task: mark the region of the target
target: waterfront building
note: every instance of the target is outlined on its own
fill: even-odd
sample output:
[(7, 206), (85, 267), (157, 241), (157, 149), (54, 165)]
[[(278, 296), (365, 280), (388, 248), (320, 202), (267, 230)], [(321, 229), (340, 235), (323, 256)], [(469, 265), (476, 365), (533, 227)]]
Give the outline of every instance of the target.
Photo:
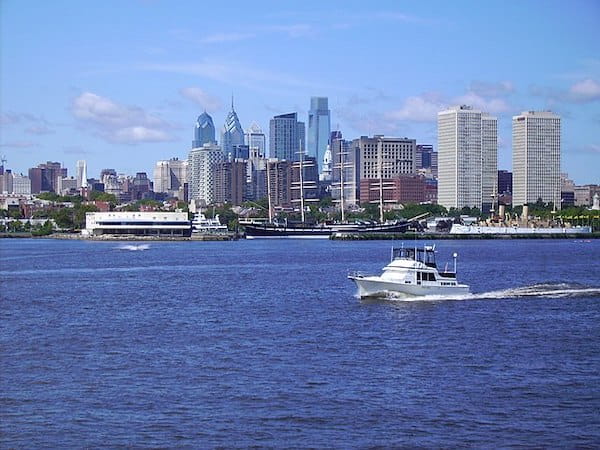
[(87, 187), (87, 164), (85, 160), (78, 160), (76, 163), (76, 173), (77, 185), (77, 189), (84, 187), (84, 188)]
[(31, 190), (34, 195), (41, 192), (56, 192), (59, 177), (67, 177), (67, 169), (61, 167), (61, 163), (48, 161), (46, 163), (40, 164), (35, 168), (29, 168), (29, 177), (31, 181)]
[(195, 125), (194, 130), (194, 139), (192, 142), (192, 148), (197, 148), (201, 147), (205, 144), (216, 144), (215, 129), (212, 118), (205, 110), (198, 118)]
[(234, 206), (241, 205), (246, 199), (246, 184), (247, 186), (246, 176), (247, 172), (245, 160), (236, 160), (234, 161), (226, 161), (220, 162), (215, 165), (214, 185), (214, 203), (223, 204), (228, 203)]
[(329, 142), (331, 129), (330, 120), (330, 111), (328, 108), (328, 97), (311, 97), (310, 105), (310, 109), (308, 113), (307, 148), (307, 156), (315, 158), (318, 164), (318, 173), (322, 173), (325, 153)]
[(184, 192), (184, 188), (188, 180), (188, 160), (180, 160), (177, 158), (172, 158), (169, 160), (158, 161), (154, 169), (154, 192), (161, 193), (165, 193), (169, 196), (178, 198), (180, 200), (185, 200)]
[(250, 127), (246, 130), (244, 142), (250, 149), (257, 149), (260, 156), (266, 156), (266, 137), (259, 125), (253, 122)]
[(221, 132), (221, 147), (225, 157), (231, 160), (235, 159), (234, 152), (234, 147), (244, 145), (244, 132), (234, 108), (232, 97), (231, 109), (226, 118), (225, 123)]
[(447, 208), (476, 207), (486, 211), (490, 209), (492, 202), (492, 196), (497, 186), (497, 119), (463, 104), (438, 113), (438, 203)]
[(529, 111), (513, 117), (512, 131), (513, 159), (513, 207), (537, 202), (540, 198), (543, 203), (553, 203), (556, 208), (560, 208), (560, 159), (561, 137), (561, 120), (559, 116), (549, 111)]
[(201, 147), (192, 149), (189, 154), (188, 159), (188, 198), (191, 200), (196, 200), (207, 205), (214, 202), (214, 174), (216, 165), (224, 160), (224, 156), (221, 147), (213, 143), (206, 143)]
[(86, 213), (86, 226), (82, 233), (85, 236), (116, 235), (151, 236), (177, 236), (179, 237), (191, 235), (191, 225), (186, 212), (161, 212), (157, 211), (147, 212), (131, 212), (119, 211), (117, 212), (90, 212)]
[(305, 139), (305, 130), (304, 123), (297, 120), (297, 113), (290, 113), (277, 116), (270, 120), (269, 143), (269, 158), (284, 159), (290, 161), (297, 161), (299, 158), (299, 153), (300, 149), (304, 149)]
[(362, 136), (352, 142), (352, 146), (358, 149), (359, 154), (358, 156), (360, 168), (359, 173), (360, 179), (370, 179), (381, 178), (388, 179), (396, 177), (403, 174), (415, 174), (416, 140), (407, 138), (391, 137), (386, 137), (382, 135), (376, 135), (372, 137)]

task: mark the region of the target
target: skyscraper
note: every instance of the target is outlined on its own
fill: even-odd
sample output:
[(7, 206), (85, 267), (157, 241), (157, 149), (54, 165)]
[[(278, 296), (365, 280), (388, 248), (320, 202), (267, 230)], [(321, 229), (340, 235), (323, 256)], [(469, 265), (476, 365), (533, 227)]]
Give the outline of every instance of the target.
[(266, 156), (266, 137), (263, 131), (257, 123), (253, 122), (250, 127), (246, 130), (245, 137), (245, 143), (249, 148), (250, 150), (254, 149), (258, 149), (259, 155)]
[(214, 143), (206, 143), (201, 147), (194, 148), (190, 151), (188, 159), (188, 182), (189, 198), (203, 202), (208, 205), (214, 202), (214, 178), (216, 165), (224, 160), (224, 156), (220, 147)]
[(56, 192), (59, 177), (67, 177), (67, 169), (61, 167), (61, 163), (48, 161), (46, 163), (38, 165), (38, 167), (29, 169), (29, 177), (31, 181), (31, 193), (50, 192)]
[(234, 154), (234, 147), (240, 145), (244, 145), (244, 132), (234, 108), (232, 97), (231, 111), (227, 115), (225, 123), (221, 132), (221, 148), (226, 158)]
[(553, 203), (556, 208), (560, 208), (560, 158), (561, 136), (561, 117), (549, 111), (540, 112), (530, 111), (513, 117), (512, 134), (513, 158), (513, 206), (517, 206), (536, 202), (539, 198), (545, 203)]
[(305, 148), (305, 127), (303, 122), (298, 122), (297, 117), (297, 113), (290, 113), (282, 115), (276, 116), (270, 121), (269, 155), (271, 158), (284, 159), (290, 161), (295, 161), (299, 160), (299, 150)]
[(187, 181), (188, 160), (180, 160), (176, 158), (171, 159), (157, 162), (154, 169), (154, 192), (161, 193), (166, 193), (171, 196), (176, 197), (182, 200), (184, 196), (182, 189)]
[(438, 113), (438, 203), (447, 208), (477, 207), (486, 210), (492, 202), (491, 195), (495, 189), (497, 177), (497, 119), (463, 104)]
[(85, 160), (78, 160), (76, 163), (76, 170), (77, 188), (86, 187), (87, 187), (87, 165)]
[(215, 128), (213, 122), (212, 117), (205, 112), (198, 117), (198, 118), (194, 128), (194, 139), (192, 142), (192, 148), (197, 148), (202, 146), (207, 143), (216, 143), (215, 134)]
[(328, 97), (311, 97), (311, 106), (308, 115), (308, 123), (307, 152), (308, 156), (315, 157), (317, 161), (319, 174), (323, 167), (323, 159), (329, 142), (330, 134), (330, 111), (328, 108)]

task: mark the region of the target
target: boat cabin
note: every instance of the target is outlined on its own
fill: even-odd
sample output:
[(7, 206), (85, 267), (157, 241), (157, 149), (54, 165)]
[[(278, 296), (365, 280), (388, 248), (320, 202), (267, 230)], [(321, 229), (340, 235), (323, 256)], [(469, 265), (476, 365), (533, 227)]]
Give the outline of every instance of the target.
[(424, 263), (427, 267), (437, 268), (435, 260), (435, 246), (426, 246), (423, 248), (393, 248), (392, 260), (397, 259), (407, 259), (412, 260)]

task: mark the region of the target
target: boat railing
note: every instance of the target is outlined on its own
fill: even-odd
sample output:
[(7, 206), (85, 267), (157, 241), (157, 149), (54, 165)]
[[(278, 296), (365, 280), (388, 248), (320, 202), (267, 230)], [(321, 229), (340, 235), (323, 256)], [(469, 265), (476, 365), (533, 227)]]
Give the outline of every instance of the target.
[(348, 271), (348, 277), (353, 278), (362, 278), (372, 275), (370, 274), (365, 272), (359, 271)]

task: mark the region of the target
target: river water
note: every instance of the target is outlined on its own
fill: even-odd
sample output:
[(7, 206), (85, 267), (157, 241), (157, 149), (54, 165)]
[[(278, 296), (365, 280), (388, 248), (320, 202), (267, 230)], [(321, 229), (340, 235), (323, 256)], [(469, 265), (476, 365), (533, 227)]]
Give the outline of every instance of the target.
[(286, 240), (219, 242), (154, 242), (142, 247), (131, 243), (14, 239), (0, 241), (0, 447), (100, 447), (135, 446), (166, 447), (415, 447), (600, 446), (600, 240), (438, 241), (438, 263), (451, 262), (451, 253), (459, 253), (459, 281), (471, 285), (472, 294), (450, 300), (438, 297), (412, 302), (392, 297), (370, 300), (358, 300), (355, 287), (346, 277), (349, 271), (378, 272), (389, 260), (391, 241), (350, 242)]

